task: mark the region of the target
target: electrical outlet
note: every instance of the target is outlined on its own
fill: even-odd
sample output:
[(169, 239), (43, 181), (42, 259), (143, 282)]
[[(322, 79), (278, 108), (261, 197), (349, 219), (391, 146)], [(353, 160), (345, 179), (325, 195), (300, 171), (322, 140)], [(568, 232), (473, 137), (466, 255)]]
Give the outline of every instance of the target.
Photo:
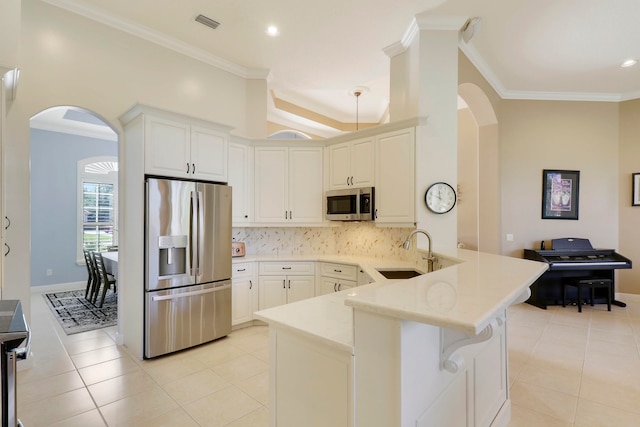
[(509, 241), (513, 241), (514, 239), (514, 238), (513, 234), (506, 234), (506, 240)]
[(46, 275), (48, 276), (52, 276), (53, 272), (52, 269), (47, 269), (46, 271)]

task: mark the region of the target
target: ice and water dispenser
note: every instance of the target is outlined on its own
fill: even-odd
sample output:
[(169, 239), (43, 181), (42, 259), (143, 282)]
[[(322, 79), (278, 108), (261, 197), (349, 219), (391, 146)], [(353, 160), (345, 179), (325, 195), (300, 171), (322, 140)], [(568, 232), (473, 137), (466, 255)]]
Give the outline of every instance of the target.
[(158, 262), (159, 268), (159, 275), (160, 277), (186, 274), (187, 264), (187, 254), (188, 236), (184, 235), (170, 235), (166, 236), (159, 236), (159, 258)]

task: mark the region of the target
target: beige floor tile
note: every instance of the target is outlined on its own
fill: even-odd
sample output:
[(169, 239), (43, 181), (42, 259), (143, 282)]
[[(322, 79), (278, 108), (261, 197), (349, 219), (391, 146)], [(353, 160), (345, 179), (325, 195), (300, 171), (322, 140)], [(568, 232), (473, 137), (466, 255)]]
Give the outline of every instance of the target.
[(556, 419), (546, 414), (534, 411), (523, 406), (515, 404), (512, 404), (512, 415), (508, 427), (569, 427), (574, 425), (572, 423)]
[(580, 392), (580, 398), (585, 399), (605, 405), (632, 412), (639, 413), (640, 409), (638, 404), (640, 401), (640, 390), (637, 389), (640, 385), (635, 384), (634, 380), (628, 380), (633, 384), (623, 384), (618, 381), (614, 381), (609, 378), (605, 378), (597, 380), (583, 375)]
[(129, 396), (99, 408), (109, 426), (136, 426), (140, 423), (145, 422), (154, 417), (158, 417), (174, 409), (178, 408), (178, 404), (172, 399), (158, 386), (145, 392)]
[(233, 345), (230, 339), (222, 339), (206, 345), (204, 345), (192, 350), (193, 356), (205, 366), (209, 367), (229, 361), (239, 356), (246, 354), (245, 351)]
[(182, 378), (164, 384), (163, 388), (170, 396), (183, 405), (189, 402), (199, 399), (231, 385), (231, 383), (209, 369), (205, 369)]
[(604, 405), (584, 399), (580, 399), (578, 403), (578, 407), (575, 426), (578, 427), (634, 427), (639, 425), (639, 414), (622, 410), (609, 406)]
[(251, 397), (259, 402), (263, 405), (268, 406), (269, 400), (269, 372), (264, 372), (259, 374), (237, 382), (234, 384)]
[(35, 401), (41, 400), (73, 390), (84, 388), (84, 384), (79, 374), (75, 370), (66, 373), (22, 384), (17, 389), (17, 401), (24, 405)]
[(226, 427), (270, 427), (270, 413), (268, 409), (264, 407), (262, 407), (246, 415), (227, 425)]
[(103, 381), (88, 386), (88, 389), (97, 405), (102, 406), (133, 395), (157, 388), (157, 384), (147, 373), (140, 369)]
[(199, 361), (191, 351), (189, 355), (183, 352), (177, 354), (165, 356), (161, 358), (144, 361), (141, 365), (144, 370), (160, 384), (165, 384), (183, 378), (196, 372), (201, 371), (206, 368), (205, 364)]
[(97, 409), (93, 409), (93, 410), (86, 412), (50, 425), (50, 427), (102, 427), (106, 426), (106, 425), (100, 413)]
[(538, 363), (530, 362), (525, 365), (519, 373), (518, 379), (527, 383), (533, 384), (575, 396), (579, 395), (582, 373), (582, 368), (568, 368), (563, 366), (559, 366), (553, 363)]
[[(637, 345), (635, 340), (630, 340), (627, 335), (625, 340), (620, 338), (621, 336), (616, 337), (615, 335), (601, 336), (607, 334), (602, 331), (595, 332), (593, 330), (589, 341), (586, 354), (588, 359), (591, 356), (603, 355), (622, 356), (634, 356), (635, 349)], [(640, 356), (636, 358), (640, 361)]]
[(176, 408), (164, 414), (148, 419), (136, 424), (136, 427), (197, 427), (201, 426), (182, 408)]
[(250, 354), (262, 361), (268, 363), (270, 359), (269, 356), (270, 352), (268, 346), (267, 348), (254, 352)]
[(140, 369), (136, 362), (128, 357), (123, 357), (117, 359), (111, 360), (79, 369), (78, 371), (82, 377), (85, 384), (89, 385), (120, 376), (126, 373), (133, 372)]
[(109, 346), (77, 354), (70, 356), (75, 365), (78, 369), (115, 359), (128, 355), (121, 348), (115, 345)]
[(252, 412), (261, 407), (258, 402), (234, 386), (230, 386), (196, 401), (188, 403), (184, 406), (187, 411), (199, 424), (211, 427), (224, 426)]
[(235, 382), (243, 380), (256, 375), (260, 373), (267, 372), (269, 367), (268, 364), (250, 355), (243, 355), (232, 360), (213, 366), (211, 369), (229, 382)]
[(65, 344), (65, 348), (66, 348), (69, 355), (74, 355), (85, 352), (115, 345), (114, 341), (109, 337), (104, 334), (100, 336), (79, 341), (76, 341)]
[(33, 355), (33, 366), (29, 369), (17, 371), (17, 383), (22, 384), (41, 379), (51, 377), (65, 373), (74, 371), (75, 367), (72, 361), (66, 353), (62, 354), (51, 354), (44, 357), (40, 353)]
[(537, 412), (568, 423), (573, 423), (574, 421), (578, 398), (574, 396), (518, 380), (511, 386), (511, 398), (513, 403)]
[(545, 343), (548, 342), (553, 344), (557, 343), (565, 345), (580, 346), (583, 348), (586, 346), (589, 330), (590, 329), (586, 326), (565, 325), (552, 323), (548, 325), (540, 339), (541, 343)]
[(18, 415), (25, 426), (32, 427), (47, 426), (83, 413), (96, 408), (86, 388), (83, 388), (58, 395), (42, 400), (23, 405), (18, 402)]
[(266, 349), (269, 343), (268, 340), (268, 336), (258, 332), (252, 334), (239, 337), (230, 337), (231, 344), (235, 346), (248, 353)]

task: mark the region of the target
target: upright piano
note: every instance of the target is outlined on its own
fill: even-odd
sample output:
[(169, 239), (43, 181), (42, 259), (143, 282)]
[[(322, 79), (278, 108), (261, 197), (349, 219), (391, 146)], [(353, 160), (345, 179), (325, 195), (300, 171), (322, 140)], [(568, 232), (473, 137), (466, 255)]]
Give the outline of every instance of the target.
[[(588, 239), (576, 238), (552, 239), (552, 250), (524, 250), (524, 258), (548, 263), (550, 268), (531, 285), (531, 295), (527, 302), (538, 307), (546, 309), (547, 305), (553, 305), (562, 304), (563, 282), (580, 278), (594, 277), (610, 279), (612, 281), (611, 294), (612, 304), (624, 307), (626, 303), (615, 300), (615, 269), (629, 269), (633, 267), (630, 260), (611, 249), (594, 249)], [(595, 289), (595, 303), (606, 303), (606, 289)], [(568, 287), (568, 301), (575, 301), (577, 297), (575, 288)]]

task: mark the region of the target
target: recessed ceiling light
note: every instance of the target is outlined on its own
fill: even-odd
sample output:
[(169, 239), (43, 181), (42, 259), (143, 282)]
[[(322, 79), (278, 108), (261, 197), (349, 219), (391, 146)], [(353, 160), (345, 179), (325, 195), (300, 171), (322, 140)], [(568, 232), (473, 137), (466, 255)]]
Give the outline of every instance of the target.
[(279, 31), (277, 27), (275, 26), (268, 26), (266, 30), (266, 33), (270, 36), (275, 36), (279, 34)]
[(635, 59), (628, 59), (624, 61), (620, 66), (624, 68), (633, 66), (637, 64), (639, 62)]

